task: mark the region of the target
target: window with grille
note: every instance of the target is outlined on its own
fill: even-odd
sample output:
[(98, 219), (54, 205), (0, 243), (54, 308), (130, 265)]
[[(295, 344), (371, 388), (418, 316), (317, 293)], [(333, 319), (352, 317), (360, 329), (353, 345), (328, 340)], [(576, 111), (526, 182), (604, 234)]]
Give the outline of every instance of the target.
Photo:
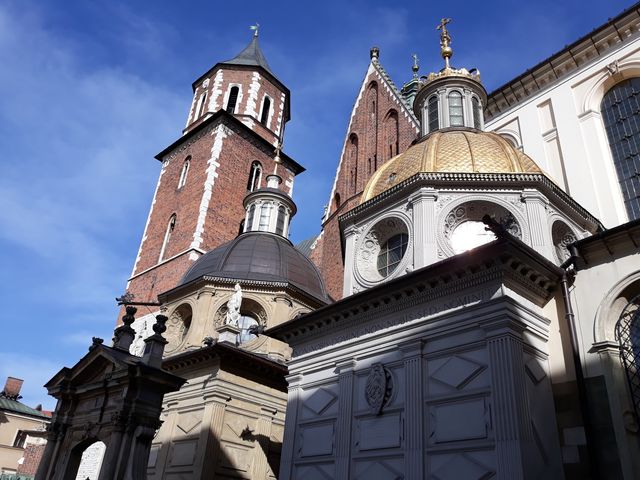
[(436, 96), (432, 96), (428, 102), (428, 131), (431, 132), (437, 130), (439, 126), (438, 102), (438, 98)]
[(601, 112), (626, 209), (630, 220), (640, 218), (640, 78), (632, 78), (616, 85), (604, 96), (601, 106)]
[(264, 203), (261, 208), (258, 229), (260, 231), (268, 231), (269, 227), (270, 220), (272, 207), (272, 204), (268, 203)]
[(472, 97), (473, 115), (474, 128), (479, 129), (481, 129), (482, 125), (481, 119), (482, 117), (482, 109), (479, 101), (476, 97)]
[(378, 272), (381, 276), (386, 277), (394, 271), (404, 256), (408, 243), (408, 235), (404, 233), (400, 233), (391, 237), (382, 247), (377, 258), (377, 266)]
[(624, 366), (630, 392), (632, 398), (636, 416), (640, 414), (640, 308), (640, 296), (636, 296), (627, 304), (615, 326), (615, 331), (620, 347), (620, 354), (622, 362)]
[(452, 91), (448, 96), (449, 108), (450, 126), (464, 126), (463, 108), (462, 97), (461, 93), (456, 91)]
[(280, 235), (283, 235), (284, 231), (285, 220), (286, 214), (285, 208), (283, 206), (279, 206), (278, 209), (278, 213), (276, 227), (276, 233)]

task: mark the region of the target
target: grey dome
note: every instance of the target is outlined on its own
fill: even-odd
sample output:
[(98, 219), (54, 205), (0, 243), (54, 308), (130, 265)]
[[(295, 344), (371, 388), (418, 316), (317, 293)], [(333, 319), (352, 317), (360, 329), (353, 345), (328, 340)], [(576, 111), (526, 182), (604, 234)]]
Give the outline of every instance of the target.
[(316, 298), (325, 302), (329, 301), (321, 276), (311, 260), (298, 250), (286, 239), (282, 236), (263, 232), (248, 232), (238, 236), (232, 241), (210, 251), (197, 260), (185, 274), (180, 283), (182, 285), (205, 276), (219, 277), (239, 280), (275, 282), (289, 283)]

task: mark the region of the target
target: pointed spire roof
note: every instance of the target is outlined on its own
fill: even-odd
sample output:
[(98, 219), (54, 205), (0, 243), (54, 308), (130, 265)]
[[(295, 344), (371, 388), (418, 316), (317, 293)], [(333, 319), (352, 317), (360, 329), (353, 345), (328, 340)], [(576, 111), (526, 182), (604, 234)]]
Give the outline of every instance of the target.
[(258, 36), (254, 35), (248, 46), (232, 59), (220, 63), (231, 65), (240, 65), (261, 67), (275, 77), (274, 73), (271, 70), (262, 51), (259, 46), (258, 40)]

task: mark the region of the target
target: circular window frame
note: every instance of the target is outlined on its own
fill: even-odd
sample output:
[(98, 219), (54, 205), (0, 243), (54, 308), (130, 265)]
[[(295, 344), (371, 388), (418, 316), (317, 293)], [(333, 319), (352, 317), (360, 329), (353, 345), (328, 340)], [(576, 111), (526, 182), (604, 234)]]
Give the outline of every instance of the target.
[[(354, 263), (354, 275), (358, 283), (366, 287), (371, 287), (401, 275), (410, 263), (413, 256), (411, 253), (413, 249), (413, 232), (410, 227), (411, 223), (409, 218), (399, 212), (390, 212), (389, 214), (375, 220), (358, 238), (355, 249), (356, 253)], [(378, 271), (377, 263), (379, 254), (382, 247), (392, 236), (403, 233), (407, 235), (407, 246), (402, 258), (394, 270), (386, 276), (382, 276)], [(389, 222), (396, 222), (391, 226)]]
[[(515, 237), (528, 244), (528, 232), (525, 227), (526, 223), (524, 218), (521, 213), (514, 210), (508, 203), (501, 199), (493, 197), (473, 195), (469, 196), (461, 197), (443, 206), (437, 221), (438, 228), (437, 239), (439, 254), (447, 258), (457, 255), (454, 250), (450, 241), (451, 235), (459, 225), (466, 221), (482, 219), (482, 214), (479, 218), (471, 217), (465, 213), (461, 215), (455, 215), (456, 211), (461, 208), (466, 209), (466, 204), (476, 204), (480, 203), (492, 205), (494, 211), (498, 210), (503, 210), (511, 216), (516, 223), (520, 234)], [(456, 216), (455, 222), (448, 221), (448, 217), (452, 214)]]

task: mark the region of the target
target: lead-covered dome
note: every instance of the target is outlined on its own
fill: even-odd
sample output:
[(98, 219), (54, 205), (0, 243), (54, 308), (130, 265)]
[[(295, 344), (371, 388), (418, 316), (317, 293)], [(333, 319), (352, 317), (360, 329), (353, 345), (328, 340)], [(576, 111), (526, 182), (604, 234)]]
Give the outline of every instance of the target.
[(451, 128), (436, 131), (428, 135), (401, 154), (387, 161), (370, 179), (363, 193), (362, 202), (369, 200), (386, 190), (418, 173), (444, 172), (461, 173), (543, 173), (531, 158), (520, 151), (498, 134), (467, 128)]
[(210, 251), (197, 260), (186, 273), (179, 284), (182, 285), (205, 276), (209, 277), (226, 278), (241, 281), (272, 282), (289, 284), (324, 302), (329, 301), (322, 279), (318, 271), (311, 261), (294, 247), (290, 241), (279, 235), (263, 232), (248, 232), (238, 236), (232, 241)]

